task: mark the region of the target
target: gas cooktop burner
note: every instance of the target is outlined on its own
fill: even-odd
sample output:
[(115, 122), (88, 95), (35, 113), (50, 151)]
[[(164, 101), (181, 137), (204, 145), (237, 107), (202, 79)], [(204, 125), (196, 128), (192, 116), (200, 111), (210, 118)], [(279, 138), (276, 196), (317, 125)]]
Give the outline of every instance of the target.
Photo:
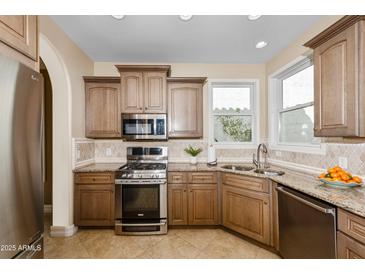
[(166, 164), (164, 163), (140, 163), (136, 162), (138, 163), (129, 163), (121, 167), (119, 170), (123, 171), (140, 170), (166, 170)]

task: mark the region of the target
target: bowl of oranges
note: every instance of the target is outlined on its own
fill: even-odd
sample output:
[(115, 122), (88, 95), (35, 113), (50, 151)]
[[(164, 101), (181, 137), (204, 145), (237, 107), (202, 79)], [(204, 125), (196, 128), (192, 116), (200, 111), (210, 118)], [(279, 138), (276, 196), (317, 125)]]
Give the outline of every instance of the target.
[(362, 185), (362, 179), (358, 176), (352, 176), (352, 174), (346, 171), (340, 167), (338, 166), (334, 166), (336, 167), (328, 168), (327, 173), (323, 173), (319, 175), (319, 178), (321, 182), (325, 183), (325, 184), (333, 187), (344, 188), (349, 188), (358, 186)]

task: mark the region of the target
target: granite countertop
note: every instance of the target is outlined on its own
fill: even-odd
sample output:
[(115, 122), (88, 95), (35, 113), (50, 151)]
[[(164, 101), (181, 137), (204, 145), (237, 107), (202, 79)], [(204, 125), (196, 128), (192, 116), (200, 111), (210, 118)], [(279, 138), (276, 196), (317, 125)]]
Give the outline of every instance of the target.
[[(361, 216), (365, 218), (365, 187), (363, 186), (347, 189), (333, 188), (325, 185), (319, 181), (315, 175), (290, 170), (282, 167), (272, 166), (272, 168), (286, 172), (283, 176), (269, 176), (255, 173), (252, 171), (246, 171), (230, 170), (222, 168), (222, 163), (217, 166), (210, 167), (205, 164), (192, 165), (185, 163), (169, 163), (168, 167), (168, 171), (172, 172), (173, 171), (180, 172), (184, 171), (188, 172), (201, 171), (218, 171), (264, 178), (268, 178), (275, 182), (292, 188), (309, 195), (337, 206)], [(113, 163), (111, 164), (93, 164), (75, 169), (74, 172), (111, 172), (115, 171), (125, 163)], [(237, 164), (240, 165), (251, 165), (249, 164)]]
[(105, 163), (91, 164), (86, 166), (75, 168), (74, 171), (75, 173), (88, 172), (113, 172), (118, 170), (121, 166), (125, 164), (126, 163), (120, 162), (122, 163)]

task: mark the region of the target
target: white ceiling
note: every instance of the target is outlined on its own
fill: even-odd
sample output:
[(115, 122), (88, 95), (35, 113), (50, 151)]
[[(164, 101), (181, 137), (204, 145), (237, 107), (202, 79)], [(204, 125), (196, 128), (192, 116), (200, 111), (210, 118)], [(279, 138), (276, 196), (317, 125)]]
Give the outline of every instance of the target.
[[(249, 21), (245, 15), (225, 16), (194, 16), (192, 20), (185, 22), (180, 20), (178, 16), (136, 16), (129, 15), (121, 20), (117, 20), (110, 16), (50, 16), (69, 36), (82, 49), (95, 61), (134, 62), (167, 62), (206, 63), (265, 63), (278, 53), (321, 17), (319, 16), (263, 16), (255, 21)], [(268, 41), (268, 46), (262, 49), (255, 49), (256, 43), (262, 40)]]

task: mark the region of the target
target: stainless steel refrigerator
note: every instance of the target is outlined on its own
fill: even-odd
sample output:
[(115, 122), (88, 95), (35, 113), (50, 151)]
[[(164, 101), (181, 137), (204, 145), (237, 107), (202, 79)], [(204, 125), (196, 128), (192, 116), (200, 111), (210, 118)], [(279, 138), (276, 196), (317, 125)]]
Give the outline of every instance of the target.
[(19, 63), (0, 54), (0, 258), (43, 258), (43, 158), (42, 154), (43, 144), (42, 138), (43, 94), (43, 78), (39, 73)]

